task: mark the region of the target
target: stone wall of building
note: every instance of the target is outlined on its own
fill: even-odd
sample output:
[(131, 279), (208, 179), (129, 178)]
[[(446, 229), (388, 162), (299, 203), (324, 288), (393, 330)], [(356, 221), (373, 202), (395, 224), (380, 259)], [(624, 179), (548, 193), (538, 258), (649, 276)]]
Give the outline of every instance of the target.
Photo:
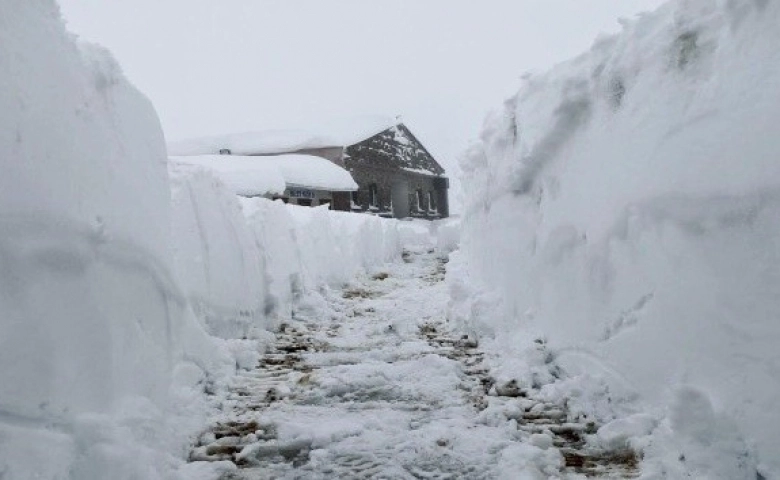
[[(362, 164), (364, 165), (348, 166), (348, 170), (361, 188), (353, 194), (353, 205), (359, 207), (352, 210), (385, 214), (400, 217), (412, 217), (432, 219), (446, 217), (448, 213), (447, 194), (446, 187), (442, 191), (442, 184), (446, 186), (446, 181), (441, 183), (441, 177), (436, 177)], [(399, 213), (399, 205), (392, 205), (399, 202), (399, 195), (406, 195), (406, 204)], [(376, 186), (377, 204), (371, 205), (372, 184)], [(421, 203), (418, 203), (418, 193), (420, 191)]]
[[(399, 124), (361, 142), (347, 147), (331, 147), (300, 150), (294, 153), (314, 155), (325, 158), (348, 170), (360, 189), (352, 194), (335, 192), (331, 194), (333, 209), (369, 213), (400, 218), (410, 217), (434, 219), (448, 216), (448, 185), (444, 170), (424, 147), (403, 124)], [(318, 204), (319, 197), (313, 204)], [(375, 194), (375, 202), (371, 201)]]
[[(412, 217), (432, 219), (446, 217), (448, 213), (448, 184), (443, 169), (404, 125), (400, 124), (345, 149), (343, 166), (350, 172), (360, 188), (353, 196), (353, 211), (367, 211), (399, 218)], [(374, 192), (378, 198), (372, 203), (372, 196)]]

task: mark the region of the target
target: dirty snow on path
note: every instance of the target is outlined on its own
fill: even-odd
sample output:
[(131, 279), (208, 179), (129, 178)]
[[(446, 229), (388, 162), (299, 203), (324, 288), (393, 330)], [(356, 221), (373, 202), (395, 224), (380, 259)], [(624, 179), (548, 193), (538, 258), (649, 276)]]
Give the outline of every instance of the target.
[(586, 419), (571, 417), (565, 406), (542, 401), (533, 389), (521, 389), (515, 384), (494, 385), (484, 354), (472, 338), (448, 330), (445, 317), (448, 296), (444, 281), (447, 258), (425, 247), (406, 250), (402, 261), (355, 280), (342, 290), (324, 291), (301, 301), (293, 321), (283, 326), (274, 343), (253, 370), (239, 372), (226, 391), (213, 395), (219, 411), (209, 428), (199, 437), (191, 453), (193, 471), (203, 472), (206, 465), (222, 480), (271, 478), (288, 479), (363, 478), (409, 479), (482, 478), (577, 478), (584, 474), (621, 478), (636, 476), (636, 459), (631, 452), (588, 450), (583, 439), (597, 427)]

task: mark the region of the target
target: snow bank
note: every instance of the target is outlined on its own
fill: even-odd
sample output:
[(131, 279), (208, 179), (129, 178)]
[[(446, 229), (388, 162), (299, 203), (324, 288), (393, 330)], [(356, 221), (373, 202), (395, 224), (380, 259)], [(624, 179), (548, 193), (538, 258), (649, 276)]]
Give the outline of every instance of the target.
[(172, 155), (200, 155), (217, 154), (223, 149), (228, 149), (235, 155), (257, 155), (295, 152), (299, 150), (349, 146), (371, 137), (398, 124), (399, 120), (384, 116), (374, 115), (335, 119), (305, 128), (270, 130), (230, 134), (188, 139), (170, 143), (169, 150)]
[(174, 265), (182, 286), (192, 307), (210, 334), (222, 338), (242, 338), (256, 335), (258, 330), (265, 330), (265, 278), (263, 258), (252, 232), (246, 224), (237, 197), (207, 170), (195, 166), (171, 164), (170, 171), (173, 220), (172, 236)]
[(401, 251), (397, 221), (319, 208), (300, 207), (260, 198), (239, 198), (209, 170), (195, 166), (172, 163), (170, 167), (174, 214), (174, 256), (177, 272), (189, 300), (211, 334), (223, 338), (252, 338), (290, 318), (294, 300), (308, 291), (315, 291), (324, 285), (336, 286), (347, 282), (357, 273), (400, 258)]
[(346, 284), (359, 272), (399, 259), (401, 254), (401, 245), (397, 220), (385, 219), (376, 216), (356, 214), (347, 212), (329, 211), (327, 207), (303, 208), (276, 202), (276, 204), (287, 209), (292, 220), (294, 236), (301, 264), (301, 279), (304, 288), (314, 289), (322, 285), (339, 285)]
[(432, 222), (432, 228), (434, 232), (436, 240), (436, 247), (439, 252), (444, 254), (448, 254), (458, 249), (460, 245), (461, 221), (459, 216), (454, 216), (448, 218)]
[[(589, 52), (546, 73), (529, 77), (521, 91), (486, 122), (481, 142), (471, 148), (462, 162), (466, 200), (460, 269), (467, 281), (454, 281), (453, 317), (471, 329), (501, 333), (507, 344), (525, 342), (532, 335), (546, 336), (562, 364), (630, 386), (651, 405), (683, 411), (687, 396), (675, 392), (693, 387), (718, 414), (732, 419), (744, 435), (756, 443), (763, 475), (780, 479), (779, 439), (780, 413), (773, 407), (780, 393), (780, 181), (780, 138), (775, 133), (780, 114), (780, 3), (746, 0), (679, 0), (625, 24), (621, 35), (599, 39)], [(680, 471), (728, 479), (736, 458), (750, 458), (735, 442), (716, 443), (700, 451), (690, 446), (705, 441), (669, 420), (668, 431), (690, 440), (670, 455), (692, 459)], [(497, 298), (480, 297), (479, 290), (499, 292)]]
[(193, 318), (171, 269), (169, 242), (170, 214), (164, 139), (152, 105), (125, 81), (118, 66), (105, 51), (90, 45), (77, 45), (66, 32), (54, 1), (0, 1), (0, 164), (0, 359), (0, 476), (11, 478), (159, 478), (169, 463), (170, 444), (185, 441), (167, 428), (176, 415), (163, 415), (172, 400), (169, 395), (176, 367), (183, 358), (195, 359), (201, 366), (218, 366), (222, 359)]

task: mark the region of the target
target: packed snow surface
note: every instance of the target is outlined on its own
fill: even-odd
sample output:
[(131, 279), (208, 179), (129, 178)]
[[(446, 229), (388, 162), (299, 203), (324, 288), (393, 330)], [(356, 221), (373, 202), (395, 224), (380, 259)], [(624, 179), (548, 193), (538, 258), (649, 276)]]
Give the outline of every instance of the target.
[[(463, 158), (465, 200), (462, 252), (457, 255), (461, 279), (453, 279), (452, 318), (465, 327), (496, 338), (496, 348), (519, 352), (530, 337), (545, 337), (567, 370), (608, 380), (613, 404), (647, 402), (662, 420), (646, 447), (645, 470), (666, 478), (755, 478), (755, 461), (765, 478), (780, 478), (780, 411), (776, 408), (780, 387), (780, 139), (776, 132), (780, 113), (780, 2), (761, 0), (679, 0), (624, 24), (622, 34), (598, 39), (590, 51), (543, 74), (528, 76), (520, 92), (487, 120), (480, 140)], [(622, 431), (647, 430), (643, 420), (603, 434), (606, 442), (618, 441)]]
[[(544, 479), (557, 476), (564, 459), (548, 435), (524, 433), (508, 416), (516, 415), (524, 399), (494, 396), (487, 399), (480, 379), (482, 355), (473, 344), (448, 331), (444, 314), (448, 295), (443, 279), (445, 258), (431, 250), (429, 228), (411, 224), (420, 244), (408, 244), (403, 263), (389, 264), (353, 279), (342, 289), (329, 289), (300, 303), (292, 320), (283, 326), (272, 349), (262, 357), (258, 367), (240, 371), (226, 391), (218, 392), (213, 403), (219, 407), (212, 430), (203, 433), (191, 456), (198, 461), (187, 468), (195, 478), (209, 472), (232, 472), (228, 478), (242, 479), (413, 478), (463, 478)], [(536, 446), (529, 439), (536, 436)], [(245, 468), (237, 469), (233, 461)]]
[(296, 187), (332, 191), (355, 191), (358, 187), (349, 172), (324, 158), (310, 155), (288, 154), (268, 156), (208, 155), (184, 156), (174, 156), (169, 159), (175, 163), (201, 166), (212, 171), (229, 187), (238, 195), (247, 196), (260, 196), (268, 194), (283, 194), (286, 187)]
[(349, 146), (360, 142), (394, 126), (398, 123), (397, 118), (378, 116), (361, 116), (331, 120), (315, 125), (300, 128), (257, 131), (188, 139), (170, 143), (169, 152), (174, 155), (194, 155), (217, 154), (223, 149), (228, 149), (235, 155), (254, 155), (288, 153), (306, 149), (312, 149)]

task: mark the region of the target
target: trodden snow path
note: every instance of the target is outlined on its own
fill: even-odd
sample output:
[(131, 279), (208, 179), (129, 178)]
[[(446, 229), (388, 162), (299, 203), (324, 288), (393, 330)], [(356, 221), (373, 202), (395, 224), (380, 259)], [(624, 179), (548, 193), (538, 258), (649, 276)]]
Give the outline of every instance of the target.
[(564, 405), (549, 404), (535, 398), (534, 390), (520, 389), (516, 384), (494, 385), (475, 340), (450, 332), (444, 315), (448, 295), (443, 280), (447, 260), (426, 249), (406, 250), (403, 263), (388, 265), (385, 271), (359, 279), (342, 291), (324, 292), (319, 301), (311, 300), (298, 307), (294, 321), (282, 327), (273, 347), (263, 356), (256, 369), (237, 374), (221, 404), (221, 412), (191, 451), (191, 461), (229, 461), (238, 466), (223, 474), (221, 479), (280, 479), (371, 478), (398, 479), (578, 478), (582, 475), (621, 478), (638, 476), (636, 455), (631, 451), (594, 451), (585, 446), (584, 435), (595, 430), (596, 424), (571, 417)]

